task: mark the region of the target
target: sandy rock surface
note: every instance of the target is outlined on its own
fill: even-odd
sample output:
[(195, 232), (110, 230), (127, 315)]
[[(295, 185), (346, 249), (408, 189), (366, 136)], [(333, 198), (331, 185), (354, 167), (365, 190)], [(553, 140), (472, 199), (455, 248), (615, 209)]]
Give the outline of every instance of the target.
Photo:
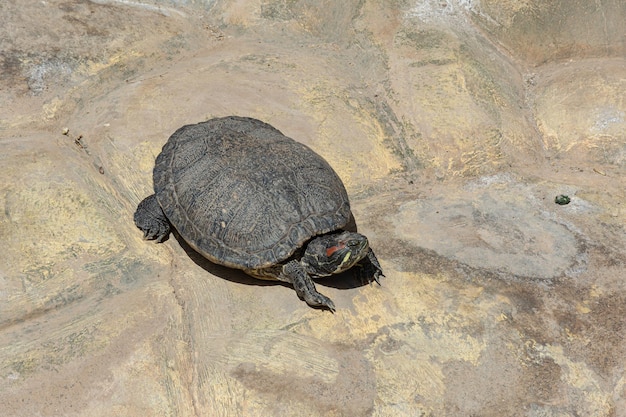
[[(378, 1), (240, 0), (209, 1), (26, 0), (0, 3), (0, 205), (0, 403), (6, 416), (626, 416), (626, 28), (626, 7), (622, 1)], [(139, 201), (152, 192), (151, 168), (166, 139), (181, 125), (232, 114), (260, 118), (323, 155), (345, 181), (360, 231), (367, 235), (386, 273), (381, 286), (358, 286), (350, 275), (318, 281), (318, 289), (336, 302), (336, 314), (307, 307), (288, 286), (256, 280), (205, 261), (175, 237), (162, 244), (143, 241), (131, 218)], [(572, 198), (568, 205), (554, 204), (560, 193)]]

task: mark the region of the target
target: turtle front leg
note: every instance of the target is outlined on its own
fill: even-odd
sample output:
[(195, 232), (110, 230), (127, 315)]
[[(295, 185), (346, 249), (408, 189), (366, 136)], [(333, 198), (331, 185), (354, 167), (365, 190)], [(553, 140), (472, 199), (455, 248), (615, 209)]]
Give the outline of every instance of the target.
[(312, 306), (327, 307), (331, 312), (335, 311), (334, 303), (327, 297), (323, 295), (316, 290), (315, 285), (311, 278), (307, 273), (303, 265), (299, 261), (293, 260), (282, 266), (282, 272), (278, 278), (279, 280), (291, 283), (299, 297), (305, 301), (308, 305)]
[(144, 232), (144, 238), (148, 240), (152, 240), (156, 239), (159, 243), (163, 242), (170, 234), (170, 225), (157, 200), (155, 195), (151, 195), (140, 202), (134, 215), (134, 221), (137, 227)]
[(371, 284), (372, 278), (376, 283), (380, 285), (380, 278), (385, 276), (383, 272), (379, 262), (376, 257), (372, 249), (370, 248), (366, 256), (358, 263), (357, 276), (360, 280), (362, 284), (369, 283)]

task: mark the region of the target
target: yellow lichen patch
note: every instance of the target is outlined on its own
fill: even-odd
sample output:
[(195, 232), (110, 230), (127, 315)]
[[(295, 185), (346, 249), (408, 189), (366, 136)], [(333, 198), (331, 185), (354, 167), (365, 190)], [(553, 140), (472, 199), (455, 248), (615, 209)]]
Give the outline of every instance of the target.
[(9, 236), (20, 237), (19, 245), (10, 245), (4, 255), (21, 265), (20, 270), (24, 271), (39, 265), (47, 265), (68, 257), (75, 257), (86, 254), (97, 256), (109, 256), (121, 250), (125, 246), (117, 238), (111, 226), (100, 214), (89, 197), (70, 183), (30, 181), (28, 187), (10, 190), (5, 195), (5, 205), (8, 209), (8, 218), (4, 224), (6, 228), (4, 232)]
[(356, 340), (363, 340), (378, 332), (380, 328), (392, 324), (395, 320), (387, 314), (391, 308), (387, 303), (388, 295), (384, 289), (373, 287), (360, 287), (352, 300), (353, 308), (340, 308), (333, 314), (315, 314), (317, 311), (299, 311), (303, 315), (298, 321), (306, 324), (298, 327), (299, 330), (319, 340), (327, 340), (333, 343), (342, 343), (351, 344)]
[(571, 359), (566, 356), (562, 346), (550, 345), (536, 345), (535, 348), (542, 357), (546, 357), (551, 359), (561, 367), (562, 371), (562, 378), (567, 385), (571, 398), (579, 398), (579, 404), (576, 404), (576, 409), (582, 412), (586, 415), (609, 415), (611, 410), (611, 393), (606, 391), (602, 388), (603, 382), (603, 378), (597, 374), (583, 362), (578, 362)]
[[(440, 287), (445, 286), (437, 277), (413, 274), (400, 274), (394, 270), (393, 275), (399, 274), (403, 276), (402, 282), (394, 282), (394, 304), (398, 311), (402, 311), (402, 320), (380, 328), (368, 353), (368, 357), (376, 368), (377, 382), (380, 398), (386, 398), (379, 411), (383, 415), (391, 403), (401, 407), (407, 415), (419, 415), (420, 412), (429, 410), (444, 397), (446, 386), (444, 367), (448, 361), (464, 361), (476, 366), (486, 346), (486, 342), (476, 338), (468, 328), (472, 327), (471, 316), (465, 317), (461, 307), (455, 311), (453, 306), (446, 308), (445, 294), (440, 291)], [(473, 289), (471, 297), (478, 296), (481, 291)]]
[(49, 120), (53, 119), (56, 115), (58, 111), (60, 106), (64, 105), (63, 101), (56, 97), (49, 102), (43, 105), (43, 115), (42, 115), (44, 119)]
[(155, 160), (167, 138), (164, 138), (164, 143), (143, 141), (139, 143), (131, 149), (119, 149), (112, 146), (115, 149), (106, 156), (111, 171), (116, 173), (117, 180), (124, 186), (128, 193), (128, 197), (134, 209), (137, 203), (149, 195), (154, 193), (152, 173), (155, 164)]
[(252, 1), (234, 0), (228, 7), (223, 10), (222, 16), (225, 22), (231, 25), (246, 27), (250, 26), (257, 18), (258, 14), (262, 9), (258, 0)]
[[(476, 102), (467, 84), (467, 76), (462, 63), (454, 59), (443, 64), (412, 67), (403, 62), (399, 62), (391, 68), (394, 90), (406, 107), (404, 116), (408, 122), (414, 125), (419, 133), (420, 142), (407, 137), (408, 147), (424, 153), (423, 159), (433, 167), (449, 171), (456, 175), (466, 176), (488, 171), (490, 167), (497, 164), (501, 157), (500, 144), (502, 135), (497, 124), (489, 113), (489, 109), (481, 108)], [(500, 96), (493, 93), (500, 100)]]
[(117, 237), (110, 225), (95, 207), (91, 198), (72, 182), (56, 182), (52, 176), (42, 176), (41, 180), (29, 178), (24, 182), (22, 187), (7, 191), (5, 203), (7, 218), (3, 223), (6, 235), (15, 237), (20, 236), (19, 244), (10, 246), (2, 255), (8, 265), (22, 265), (15, 270), (24, 271), (38, 265), (47, 265), (61, 259), (83, 255), (108, 256), (120, 251), (125, 245)]
[[(172, 404), (167, 399), (168, 393), (176, 392), (176, 402), (187, 401), (188, 392), (183, 388), (178, 375), (164, 379), (165, 366), (163, 356), (166, 349), (168, 362), (181, 361), (185, 348), (180, 346), (164, 347), (159, 338), (171, 338), (171, 324), (163, 318), (175, 316), (176, 312), (172, 308), (171, 289), (156, 283), (132, 293), (118, 295), (116, 302), (111, 298), (92, 298), (83, 303), (76, 303), (62, 310), (48, 312), (43, 318), (34, 317), (25, 322), (35, 330), (19, 333), (19, 339), (7, 345), (7, 337), (0, 346), (0, 364), (2, 371), (10, 370), (9, 375), (23, 384), (33, 383), (32, 372), (46, 375), (44, 385), (64, 386), (60, 381), (69, 381), (66, 372), (81, 376), (90, 388), (88, 398), (83, 407), (89, 415), (104, 416), (121, 407), (127, 410), (152, 409), (164, 410)], [(155, 294), (162, 309), (158, 311), (148, 302)], [(83, 401), (82, 393), (75, 392), (72, 397), (75, 402)], [(74, 383), (69, 383), (67, 388), (72, 389)], [(4, 336), (11, 335), (10, 329)], [(47, 390), (41, 390), (43, 396)]]
[(70, 175), (58, 175), (59, 166), (73, 160), (60, 161), (60, 154), (50, 154), (42, 151), (27, 155), (22, 155), (4, 166), (8, 181), (0, 184), (2, 209), (0, 219), (0, 235), (7, 245), (0, 253), (0, 263), (5, 286), (3, 307), (1, 307), (3, 320), (19, 320), (31, 314), (71, 303), (84, 297), (94, 285), (94, 277), (83, 269), (84, 263), (102, 259), (110, 259), (119, 255), (127, 247), (110, 223), (105, 202), (101, 201), (99, 207), (95, 195), (86, 190), (84, 183)]
[(596, 285), (592, 285), (589, 290), (589, 297), (594, 298), (598, 298), (603, 294), (602, 290), (597, 287)]
[[(327, 81), (320, 81), (298, 89), (304, 106), (309, 109), (317, 123), (318, 129), (315, 142), (312, 147), (325, 158), (338, 173), (349, 190), (385, 176), (392, 170), (399, 169), (400, 165), (398, 160), (383, 143), (388, 140), (380, 124), (366, 108), (359, 105), (357, 100), (348, 98), (352, 95)], [(325, 117), (329, 112), (340, 116), (331, 118)]]
[(415, 351), (413, 346), (405, 346), (392, 355), (381, 356), (373, 360), (376, 371), (378, 392), (379, 397), (386, 400), (379, 408), (380, 415), (396, 415), (392, 410), (398, 406), (405, 411), (400, 415), (420, 415), (423, 399), (427, 399), (430, 404), (436, 403), (438, 399), (443, 398), (445, 391), (445, 377), (440, 363), (429, 355), (433, 352), (425, 350)]
[(587, 314), (592, 311), (591, 310), (588, 306), (586, 301), (583, 303), (577, 303), (576, 306), (576, 311), (582, 314)]
[(505, 2), (492, 0), (487, 0), (482, 2), (480, 5), (490, 12), (490, 16), (501, 25), (507, 27), (512, 25), (517, 17), (521, 14), (540, 16), (542, 12), (543, 3), (530, 0), (525, 0), (509, 1)]
[(369, 143), (366, 153), (357, 153), (356, 155), (359, 159), (359, 163), (373, 165), (373, 172), (370, 171), (368, 180), (374, 180), (379, 179), (390, 172), (396, 171), (401, 169), (401, 164), (397, 157), (393, 155), (385, 144), (389, 139), (385, 134), (380, 122), (374, 115), (362, 109), (354, 115), (355, 119), (362, 128), (365, 135), (364, 141)]
[(133, 152), (134, 155), (137, 159), (137, 169), (142, 172), (146, 172), (151, 173), (154, 167), (155, 161), (156, 156), (160, 153), (163, 144), (158, 143), (146, 142), (140, 142), (137, 146)]
[(582, 62), (563, 67), (559, 66), (547, 67), (540, 83), (536, 87), (535, 111), (537, 115), (537, 124), (543, 136), (545, 145), (553, 152), (567, 153), (573, 158), (591, 159), (599, 162), (619, 165), (624, 163), (624, 156), (622, 150), (625, 141), (624, 130), (626, 123), (626, 106), (623, 99), (623, 91), (624, 65), (623, 60), (614, 60), (603, 67), (594, 65), (595, 61)]
[(475, 315), (467, 315), (467, 304), (481, 297), (483, 292), (481, 287), (468, 287), (460, 297), (463, 301), (457, 304), (449, 300), (448, 288), (442, 277), (388, 270), (388, 278), (383, 280), (383, 287), (362, 287), (352, 300), (353, 309), (340, 309), (333, 315), (309, 314), (306, 327), (298, 328), (317, 339), (335, 343), (361, 346), (376, 375), (377, 395), (386, 400), (377, 406), (378, 413), (391, 412), (390, 404), (405, 410), (406, 415), (417, 415), (445, 396), (445, 384), (444, 365), (450, 361), (464, 361), (477, 366), (486, 347), (486, 342), (476, 337), (473, 333)]
[(79, 70), (80, 71), (90, 76), (97, 74), (104, 70), (113, 66), (130, 58), (136, 58), (142, 56), (142, 54), (136, 51), (132, 50), (125, 50), (122, 52), (120, 52), (109, 57), (107, 61), (103, 62), (91, 60), (85, 62), (80, 65)]
[(261, 368), (277, 375), (297, 375), (303, 378), (315, 378), (327, 383), (333, 383), (339, 372), (339, 364), (332, 357), (326, 343), (311, 337), (283, 331), (263, 330), (265, 331), (252, 331), (241, 335), (228, 346), (228, 354), (226, 360), (233, 366), (243, 363), (254, 363), (256, 367)]

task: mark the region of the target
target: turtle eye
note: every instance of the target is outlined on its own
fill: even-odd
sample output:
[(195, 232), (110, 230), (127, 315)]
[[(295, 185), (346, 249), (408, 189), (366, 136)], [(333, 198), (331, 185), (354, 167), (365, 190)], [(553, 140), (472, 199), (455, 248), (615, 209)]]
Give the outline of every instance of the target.
[(351, 248), (356, 248), (360, 247), (361, 243), (360, 241), (356, 240), (351, 240), (346, 244)]

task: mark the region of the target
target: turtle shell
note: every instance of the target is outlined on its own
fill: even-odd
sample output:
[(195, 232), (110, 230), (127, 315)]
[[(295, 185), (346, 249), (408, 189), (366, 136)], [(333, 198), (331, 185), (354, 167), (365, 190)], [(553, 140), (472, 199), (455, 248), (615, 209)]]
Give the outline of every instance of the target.
[(171, 136), (157, 158), (153, 174), (155, 193), (161, 207), (170, 222), (191, 246), (213, 262), (240, 269), (261, 268), (279, 263), (289, 257), (311, 237), (345, 227), (351, 215), (347, 193), (341, 179), (324, 159), (306, 146), (287, 137), (271, 126), (256, 119), (232, 116), (181, 127)]

